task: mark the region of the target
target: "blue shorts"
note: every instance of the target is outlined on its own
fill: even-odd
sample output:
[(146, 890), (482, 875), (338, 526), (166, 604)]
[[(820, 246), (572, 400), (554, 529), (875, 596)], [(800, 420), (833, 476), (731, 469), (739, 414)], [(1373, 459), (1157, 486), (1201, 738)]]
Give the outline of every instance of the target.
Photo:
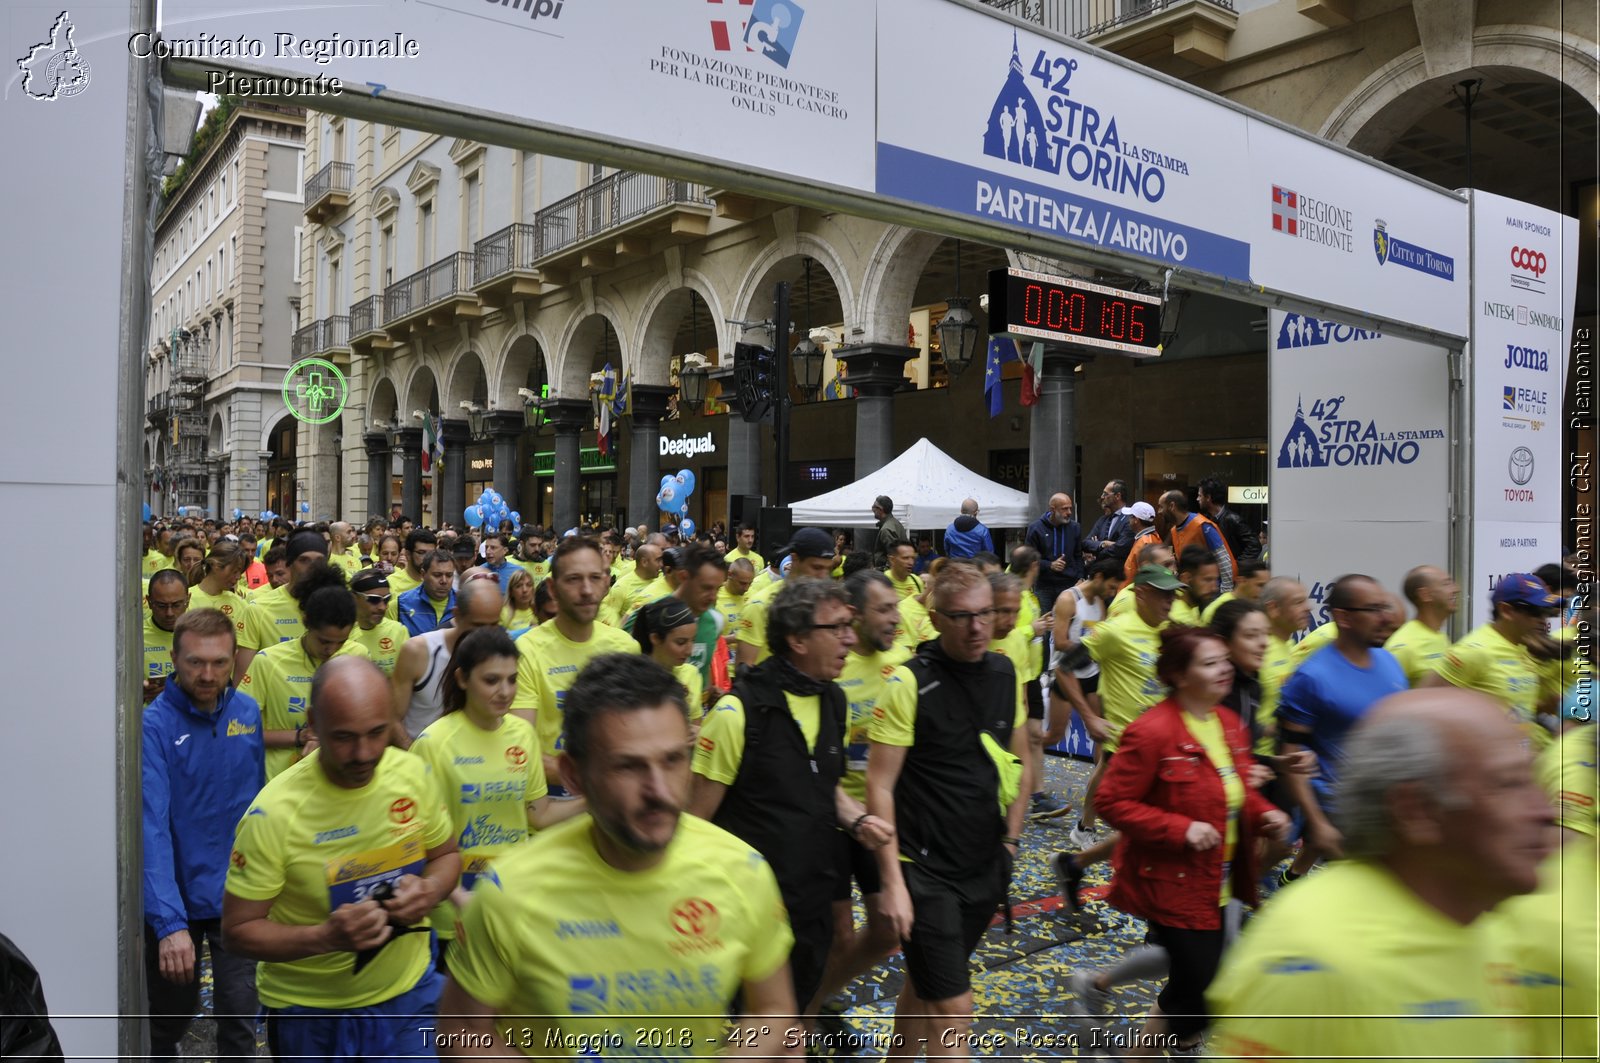
[(385, 1060), (438, 1058), (433, 1033), (443, 980), (431, 965), (411, 990), (381, 1003), (362, 1008), (333, 1010), (297, 1006), (266, 1009), (269, 1050), (276, 1059), (343, 1061), (357, 1058), (372, 1063)]

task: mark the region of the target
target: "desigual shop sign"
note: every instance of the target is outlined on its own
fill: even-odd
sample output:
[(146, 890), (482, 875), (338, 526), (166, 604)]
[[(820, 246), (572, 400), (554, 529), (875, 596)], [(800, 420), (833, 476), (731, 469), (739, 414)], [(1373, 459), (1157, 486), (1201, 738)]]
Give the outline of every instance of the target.
[(711, 432), (700, 436), (661, 437), (659, 441), (659, 456), (670, 456), (693, 457), (699, 455), (714, 455), (718, 450)]

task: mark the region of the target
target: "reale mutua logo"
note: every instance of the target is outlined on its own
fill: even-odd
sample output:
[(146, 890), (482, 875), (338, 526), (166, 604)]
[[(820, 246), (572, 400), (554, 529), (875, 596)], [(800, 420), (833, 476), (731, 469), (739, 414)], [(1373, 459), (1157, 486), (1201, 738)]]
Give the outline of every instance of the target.
[(64, 10), (57, 17), (50, 29), (48, 39), (32, 47), (16, 62), (23, 75), (21, 85), (24, 93), (32, 99), (49, 102), (78, 95), (90, 84), (90, 66), (76, 46), (73, 37), (75, 29), (68, 12)]

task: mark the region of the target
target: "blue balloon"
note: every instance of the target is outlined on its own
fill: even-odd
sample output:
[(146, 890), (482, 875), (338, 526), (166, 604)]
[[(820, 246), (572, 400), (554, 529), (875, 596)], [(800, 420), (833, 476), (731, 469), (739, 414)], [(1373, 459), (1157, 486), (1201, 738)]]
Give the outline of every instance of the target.
[(658, 507), (665, 512), (673, 512), (677, 510), (679, 504), (678, 499), (678, 489), (676, 484), (670, 482), (661, 488), (657, 495)]
[(146, 522), (151, 521), (153, 513), (151, 506), (147, 503), (142, 504), (142, 520)]
[(484, 523), (484, 518), (481, 510), (479, 506), (469, 506), (465, 508), (463, 516), (465, 522), (469, 527), (476, 528), (480, 527)]
[(663, 488), (671, 484), (675, 484), (677, 479), (671, 474), (664, 474), (661, 478), (658, 486)]
[(235, 507), (232, 512), (233, 519), (236, 521), (243, 517), (243, 513), (242, 509)]
[(691, 470), (683, 469), (678, 472), (675, 479), (681, 487), (682, 493), (686, 495), (691, 493), (695, 490), (696, 482), (695, 475)]
[(311, 508), (308, 501), (302, 501), (300, 504), (300, 512), (303, 514), (308, 514)]
[(513, 524), (519, 528), (522, 524), (522, 520), (519, 512), (513, 510), (510, 514), (510, 518)]
[(680, 523), (680, 534), (685, 538), (694, 536), (696, 528), (695, 522), (691, 519), (686, 517)]

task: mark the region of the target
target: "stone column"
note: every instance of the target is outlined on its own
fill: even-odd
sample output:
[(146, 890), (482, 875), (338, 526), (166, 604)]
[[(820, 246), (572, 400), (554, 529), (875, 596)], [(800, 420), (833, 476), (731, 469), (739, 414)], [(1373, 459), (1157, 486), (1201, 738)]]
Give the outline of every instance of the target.
[(390, 439), (387, 432), (378, 431), (367, 433), (362, 437), (368, 460), (368, 511), (367, 518), (378, 516), (387, 519), (390, 513), (391, 465)]
[(462, 419), (440, 419), (440, 440), (443, 452), (443, 462), (435, 504), (438, 524), (447, 521), (458, 525), (463, 522), (462, 514), (466, 504), (466, 447), (470, 437), (469, 423)]
[(508, 510), (523, 513), (519, 493), (518, 458), (522, 436), (526, 427), (525, 415), (520, 411), (495, 411), (485, 415), (485, 426), (493, 437), (494, 453), (493, 481), (495, 489), (506, 501)]
[(730, 536), (736, 534), (732, 514), (733, 500), (741, 496), (761, 496), (761, 424), (745, 422), (742, 415), (743, 408), (738, 396), (734, 373), (731, 366), (717, 369), (711, 373), (711, 379), (721, 382), (722, 392), (717, 400), (729, 407), (728, 456), (728, 489), (729, 511), (725, 516)]
[(661, 419), (667, 411), (670, 399), (678, 389), (663, 385), (635, 385), (631, 388), (630, 475), (628, 490), (628, 523), (634, 526), (645, 524), (655, 528), (660, 517), (654, 501), (661, 477), (659, 447)]
[[(863, 344), (844, 347), (835, 352), (835, 358), (846, 366), (846, 382), (855, 392), (856, 414), (855, 445), (855, 478), (860, 479), (880, 469), (895, 456), (893, 448), (893, 392), (905, 382), (904, 367), (906, 362), (920, 355), (918, 348), (885, 344)], [(856, 549), (870, 549), (876, 536), (876, 529), (870, 527), (856, 529)]]
[(555, 428), (554, 506), (554, 534), (558, 536), (577, 525), (580, 513), (580, 450), (581, 432), (593, 422), (593, 414), (589, 401), (573, 399), (547, 400), (542, 407), (548, 422)]
[(1088, 512), (1077, 495), (1076, 474), (1075, 366), (1092, 360), (1093, 356), (1070, 348), (1046, 348), (1038, 404), (1033, 408), (1031, 422), (1029, 496), (1031, 510), (1036, 517), (1046, 511), (1050, 495), (1060, 491), (1073, 497), (1076, 515)]
[(421, 526), (424, 522), (422, 509), (423, 497), (421, 462), (422, 428), (399, 428), (395, 433), (395, 442), (402, 461), (402, 489), (401, 504), (403, 514)]
[(207, 515), (220, 521), (224, 519), (224, 515), (220, 511), (221, 502), (220, 493), (220, 485), (218, 473), (219, 459), (210, 459), (207, 463)]

